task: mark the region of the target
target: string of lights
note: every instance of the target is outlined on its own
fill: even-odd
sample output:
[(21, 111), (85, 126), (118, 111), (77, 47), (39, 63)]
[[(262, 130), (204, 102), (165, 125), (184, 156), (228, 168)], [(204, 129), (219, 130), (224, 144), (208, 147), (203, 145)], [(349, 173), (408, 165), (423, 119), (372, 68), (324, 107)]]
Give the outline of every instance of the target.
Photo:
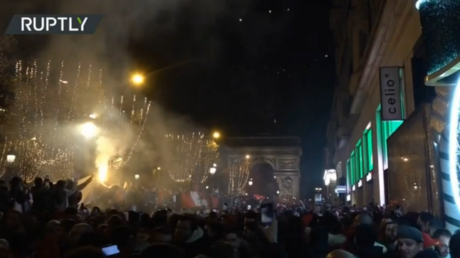
[(170, 134), (165, 136), (170, 147), (170, 156), (173, 157), (172, 167), (167, 170), (172, 180), (176, 182), (185, 182), (189, 181), (193, 178), (194, 182), (204, 183), (208, 179), (210, 169), (216, 161), (218, 157), (218, 144), (213, 140), (207, 139), (203, 133), (200, 132), (196, 133), (192, 133), (189, 135), (174, 135)]
[(230, 188), (232, 192), (238, 192), (242, 191), (248, 182), (249, 178), (250, 166), (250, 162), (246, 159), (235, 159), (231, 164), (229, 168), (230, 182)]
[(218, 148), (219, 148), (218, 144), (213, 140), (204, 140), (206, 141), (202, 141), (204, 145), (200, 148), (202, 149), (203, 165), (204, 171), (202, 171), (202, 176), (201, 183), (205, 183), (210, 174), (209, 175), (210, 168), (215, 166), (214, 165), (219, 156)]
[[(81, 138), (75, 129), (76, 123), (91, 118), (95, 121), (102, 132), (115, 137), (119, 134), (124, 133), (123, 126), (128, 126), (136, 135), (127, 148), (118, 152), (123, 154), (122, 160), (116, 168), (124, 167), (129, 161), (139, 141), (144, 130), (150, 108), (151, 102), (145, 99), (142, 107), (138, 110), (135, 95), (131, 107), (130, 116), (126, 116), (124, 105), (124, 96), (120, 96), (120, 102), (115, 104), (115, 96), (108, 99), (103, 88), (102, 71), (100, 69), (98, 78), (92, 78), (92, 65), (88, 66), (86, 77), (82, 72), (82, 65), (78, 64), (75, 74), (66, 75), (63, 71), (70, 70), (61, 62), (58, 70), (54, 70), (50, 60), (45, 65), (45, 71), (40, 71), (39, 63), (35, 60), (28, 66), (22, 61), (17, 61), (16, 66), (14, 83), (15, 103), (10, 109), (10, 125), (16, 129), (17, 135), (6, 138), (0, 159), (1, 173), (6, 171), (5, 154), (9, 151), (17, 152), (17, 160), (15, 164), (18, 173), (28, 181), (39, 175), (49, 175), (54, 178), (72, 177), (75, 162), (74, 158)], [(74, 78), (70, 84), (66, 77), (70, 79)], [(105, 103), (109, 102), (113, 103), (110, 107)], [(100, 111), (96, 119), (95, 111)]]
[(405, 186), (408, 193), (413, 196), (421, 196), (422, 192), (421, 186), (422, 184), (421, 180), (422, 180), (421, 174), (423, 174), (417, 169), (413, 170), (409, 170), (405, 171), (403, 175), (404, 181)]

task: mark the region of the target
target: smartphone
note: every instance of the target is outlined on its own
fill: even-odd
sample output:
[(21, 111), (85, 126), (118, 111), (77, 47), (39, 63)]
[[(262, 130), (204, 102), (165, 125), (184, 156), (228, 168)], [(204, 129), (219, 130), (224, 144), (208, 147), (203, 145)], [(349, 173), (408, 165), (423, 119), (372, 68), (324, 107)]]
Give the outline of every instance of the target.
[(102, 252), (103, 252), (105, 256), (111, 256), (119, 254), (119, 250), (117, 245), (114, 245), (110, 246), (102, 248)]
[(267, 203), (269, 204), (262, 204), (261, 207), (261, 221), (263, 225), (267, 226), (271, 224), (273, 220), (274, 216), (273, 204), (271, 203)]

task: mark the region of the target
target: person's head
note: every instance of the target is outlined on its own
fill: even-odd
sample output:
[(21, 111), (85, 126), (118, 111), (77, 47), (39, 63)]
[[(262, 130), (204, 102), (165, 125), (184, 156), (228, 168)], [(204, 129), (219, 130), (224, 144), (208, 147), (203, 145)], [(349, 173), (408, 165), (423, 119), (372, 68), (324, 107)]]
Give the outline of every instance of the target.
[(336, 250), (329, 253), (326, 258), (356, 258), (356, 256), (351, 253), (348, 252), (343, 250)]
[(394, 222), (389, 222), (391, 223), (387, 223), (385, 229), (385, 237), (387, 241), (391, 242), (396, 241), (396, 237), (398, 230), (398, 223)]
[(372, 248), (377, 240), (377, 236), (374, 229), (371, 225), (367, 224), (360, 224), (362, 225), (358, 225), (355, 229), (354, 236), (354, 243), (357, 249), (366, 248)]
[(258, 226), (257, 222), (245, 222), (243, 232), (243, 237), (248, 241), (253, 241), (259, 239), (259, 236), (260, 238), (262, 232), (261, 231), (259, 225)]
[(398, 232), (396, 236), (396, 239), (398, 243), (398, 250), (400, 254), (401, 258), (412, 258), (418, 253), (423, 250), (423, 237), (421, 231), (413, 227), (402, 225), (398, 226)]
[(449, 242), (449, 246), (450, 252), (452, 258), (460, 258), (460, 232), (457, 231), (451, 238)]
[(188, 240), (192, 235), (194, 231), (198, 229), (198, 227), (196, 223), (193, 218), (186, 216), (182, 216), (179, 220), (175, 229), (174, 239), (180, 242), (184, 242)]
[(34, 185), (38, 187), (39, 187), (43, 185), (43, 179), (40, 177), (36, 177), (34, 181)]
[(173, 232), (167, 228), (165, 227), (160, 227), (155, 229), (154, 229), (151, 236), (152, 238), (152, 242), (157, 243), (168, 243), (172, 241)]
[(55, 186), (57, 188), (55, 189), (61, 190), (61, 191), (65, 189), (66, 183), (64, 180), (58, 180)]
[(418, 217), (417, 220), (417, 224), (420, 230), (428, 234), (430, 233), (429, 221), (433, 220), (434, 218), (435, 217), (431, 214), (427, 212), (421, 212)]
[(355, 227), (362, 224), (367, 224), (369, 225), (373, 224), (373, 219), (368, 214), (364, 213), (359, 213), (355, 218), (352, 226)]
[(134, 230), (128, 227), (124, 226), (119, 226), (110, 230), (110, 237), (111, 243), (118, 246), (119, 250), (125, 252), (129, 252), (133, 250), (131, 249), (134, 249), (136, 243), (135, 234)]
[(59, 221), (55, 220), (50, 220), (46, 225), (46, 233), (50, 234), (54, 234), (58, 236), (61, 236), (64, 232)]
[(226, 232), (224, 237), (224, 241), (229, 243), (233, 245), (236, 249), (237, 248), (240, 246), (241, 242), (241, 240), (236, 230), (230, 230)]
[(390, 217), (386, 217), (382, 218), (382, 219), (380, 223), (380, 226), (383, 227), (389, 223), (393, 222), (392, 218)]
[(112, 215), (109, 219), (107, 223), (110, 229), (111, 228), (117, 227), (122, 225), (123, 223), (122, 219), (117, 215)]
[(101, 212), (100, 208), (96, 206), (97, 207), (93, 207), (91, 210), (91, 214), (92, 216), (99, 215)]
[(446, 257), (448, 256), (450, 252), (449, 247), (449, 242), (452, 236), (451, 232), (449, 230), (445, 229), (438, 229), (433, 233), (432, 237), (438, 241), (438, 243), (437, 248), (440, 254), (440, 257)]
[(222, 237), (222, 235), (224, 231), (224, 226), (222, 223), (218, 222), (209, 222), (205, 227), (206, 235), (207, 233), (208, 237), (213, 238), (213, 239)]
[(79, 224), (74, 225), (70, 231), (69, 234), (72, 239), (74, 242), (74, 243), (78, 242), (81, 236), (82, 235), (89, 232), (92, 232), (92, 228), (89, 224), (85, 223), (77, 223)]
[(432, 236), (433, 236), (434, 232), (439, 229), (443, 229), (444, 227), (444, 222), (442, 220), (438, 219), (433, 219), (428, 222), (429, 231), (429, 235)]

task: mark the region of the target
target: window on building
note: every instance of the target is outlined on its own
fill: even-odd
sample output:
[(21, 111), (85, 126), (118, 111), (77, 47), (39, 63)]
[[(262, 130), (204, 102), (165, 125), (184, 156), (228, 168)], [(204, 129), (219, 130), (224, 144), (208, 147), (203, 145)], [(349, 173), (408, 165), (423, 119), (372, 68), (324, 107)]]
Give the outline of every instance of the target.
[(350, 154), (351, 166), (351, 185), (354, 185), (356, 182), (356, 163), (354, 151), (353, 151), (351, 155)]
[(350, 159), (348, 159), (347, 164), (347, 174), (346, 178), (347, 182), (347, 187), (350, 188), (351, 186), (351, 181), (352, 183), (351, 176), (352, 172), (351, 167)]
[(356, 144), (355, 154), (356, 164), (355, 162), (356, 168), (356, 179), (354, 180), (358, 181), (363, 178), (364, 175), (363, 170), (363, 151), (362, 144), (361, 140), (359, 140), (357, 146)]
[(365, 175), (366, 175), (373, 170), (373, 152), (372, 133), (372, 129), (369, 129), (365, 131), (363, 135), (364, 147), (365, 151), (364, 152), (364, 158), (365, 172), (364, 170)]
[(381, 116), (381, 108), (380, 105), (376, 113), (377, 127), (377, 134), (378, 140), (381, 146), (382, 155), (383, 159), (383, 168), (384, 170), (388, 168), (388, 159), (387, 152), (388, 154), (387, 140), (401, 125), (404, 121), (382, 121)]

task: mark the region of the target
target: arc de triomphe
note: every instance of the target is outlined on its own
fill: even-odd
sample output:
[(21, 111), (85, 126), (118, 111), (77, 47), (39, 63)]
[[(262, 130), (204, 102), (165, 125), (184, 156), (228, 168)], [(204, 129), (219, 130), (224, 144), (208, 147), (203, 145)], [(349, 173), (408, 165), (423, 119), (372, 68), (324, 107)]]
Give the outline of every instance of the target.
[(300, 138), (296, 137), (231, 137), (225, 139), (225, 150), (227, 167), (235, 161), (246, 159), (249, 164), (249, 173), (254, 166), (261, 163), (265, 163), (271, 166), (279, 188), (280, 196), (284, 196), (299, 197), (300, 179), (300, 158), (302, 154), (301, 143)]

